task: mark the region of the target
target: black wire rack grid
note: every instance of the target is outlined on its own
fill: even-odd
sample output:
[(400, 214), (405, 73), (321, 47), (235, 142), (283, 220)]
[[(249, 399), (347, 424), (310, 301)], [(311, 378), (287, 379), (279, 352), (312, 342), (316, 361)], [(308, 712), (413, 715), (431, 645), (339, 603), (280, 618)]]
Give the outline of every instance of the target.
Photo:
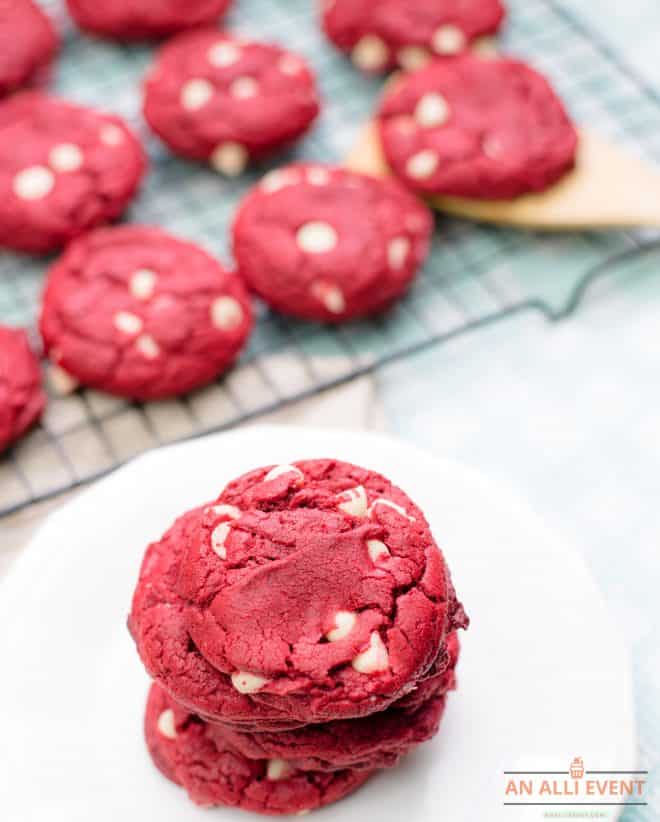
[[(107, 472), (152, 447), (227, 428), (366, 373), (399, 358), (522, 311), (536, 311), (553, 323), (575, 312), (592, 281), (659, 246), (658, 235), (648, 231), (547, 235), (481, 226), (457, 220), (439, 219), (432, 254), (408, 297), (384, 316), (335, 328), (289, 320), (257, 304), (257, 325), (248, 350), (235, 369), (212, 385), (185, 398), (141, 405), (85, 389), (63, 395), (47, 377), (49, 405), (41, 425), (0, 460), (0, 514), (5, 514), (77, 486)], [(72, 99), (113, 110), (125, 117), (142, 136), (150, 154), (151, 171), (141, 196), (127, 217), (133, 222), (156, 224), (200, 243), (227, 260), (228, 227), (237, 201), (267, 168), (263, 167), (236, 181), (223, 180), (205, 168), (175, 159), (147, 132), (140, 118), (139, 83), (152, 57), (152, 48), (103, 42), (79, 35), (67, 20), (59, 0), (43, 0), (62, 28), (65, 44), (53, 81), (54, 91)], [(549, 76), (578, 121), (650, 160), (660, 161), (660, 98), (609, 47), (556, 0), (509, 0), (510, 13), (502, 47), (527, 60)], [(325, 104), (320, 122), (308, 138), (279, 163), (302, 157), (315, 161), (338, 161), (347, 153), (377, 100), (380, 82), (360, 76), (322, 37), (311, 0), (239, 0), (228, 20), (228, 27), (247, 37), (275, 40), (305, 55), (316, 69)], [(47, 261), (4, 253), (0, 257), (0, 322), (34, 326)]]

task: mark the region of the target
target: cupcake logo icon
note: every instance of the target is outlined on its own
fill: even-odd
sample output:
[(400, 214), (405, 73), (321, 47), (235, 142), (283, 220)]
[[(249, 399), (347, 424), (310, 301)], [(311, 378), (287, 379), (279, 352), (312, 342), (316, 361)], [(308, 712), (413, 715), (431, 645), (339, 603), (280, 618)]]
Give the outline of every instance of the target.
[(575, 757), (572, 761), (569, 769), (571, 778), (576, 779), (583, 779), (585, 770), (582, 757)]

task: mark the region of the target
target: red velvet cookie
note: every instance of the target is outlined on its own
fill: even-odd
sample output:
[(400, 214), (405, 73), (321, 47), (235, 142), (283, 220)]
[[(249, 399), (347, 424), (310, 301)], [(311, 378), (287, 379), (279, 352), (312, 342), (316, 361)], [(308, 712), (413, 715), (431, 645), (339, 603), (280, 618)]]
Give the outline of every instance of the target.
[(306, 131), (318, 114), (319, 106), (313, 75), (302, 59), (274, 45), (239, 40), (212, 28), (182, 34), (162, 47), (145, 83), (144, 115), (152, 128), (174, 152), (186, 157), (208, 162), (219, 172), (231, 176), (239, 175), (251, 160), (258, 159), (294, 141)]
[[(230, 678), (211, 666), (200, 653), (192, 641), (186, 627), (183, 601), (176, 591), (176, 582), (180, 574), (181, 556), (197, 534), (204, 509), (197, 509), (187, 513), (177, 521), (161, 540), (149, 546), (144, 559), (129, 619), (129, 627), (147, 671), (186, 709), (208, 720), (248, 732), (282, 731), (300, 727), (306, 721), (293, 719), (277, 708), (255, 703), (248, 694), (243, 694), (234, 687)], [(415, 688), (395, 703), (397, 707), (414, 710), (435, 693), (451, 690), (455, 685), (453, 672), (457, 651), (456, 641), (451, 634), (431, 667), (420, 680)]]
[(250, 759), (225, 745), (221, 739), (210, 735), (208, 725), (194, 715), (186, 712), (170, 699), (158, 685), (153, 685), (150, 691), (145, 718), (145, 734), (149, 750), (156, 765), (165, 776), (184, 787), (193, 801), (200, 806), (230, 806), (265, 814), (279, 815), (305, 812), (337, 801), (358, 788), (369, 778), (372, 772), (363, 770), (342, 770), (327, 772), (299, 769), (280, 759)]
[(33, 0), (3, 0), (0, 10), (0, 97), (24, 85), (52, 61), (59, 46), (59, 38), (49, 18)]
[(0, 103), (0, 247), (36, 252), (52, 251), (87, 229), (118, 217), (135, 194), (145, 168), (145, 158), (140, 143), (119, 118), (76, 105), (36, 92), (22, 92)]
[(180, 572), (181, 558), (188, 544), (195, 539), (201, 525), (203, 509), (196, 509), (181, 516), (161, 539), (149, 546), (144, 558), (133, 600), (128, 626), (147, 671), (179, 703), (190, 711), (206, 719), (231, 723), (245, 730), (276, 730), (296, 728), (305, 722), (293, 720), (280, 710), (257, 704), (246, 694), (242, 694), (232, 685), (230, 677), (217, 670), (206, 661), (192, 641), (186, 627), (184, 602), (176, 591), (176, 583)]
[(250, 723), (257, 730), (361, 716), (383, 710), (415, 688), (442, 652), (448, 632), (466, 624), (464, 612), (457, 603), (448, 572), (421, 512), (402, 492), (378, 474), (333, 460), (316, 460), (252, 472), (229, 484), (216, 503), (186, 514), (163, 539), (148, 549), (135, 594), (129, 625), (148, 672), (185, 706), (219, 722)]
[(262, 704), (271, 705), (309, 722), (354, 717), (379, 711), (410, 691), (433, 663), (449, 631), (453, 630), (458, 608), (446, 565), (420, 509), (400, 490), (379, 474), (335, 460), (310, 460), (291, 465), (257, 469), (231, 482), (202, 516), (201, 527), (183, 554), (177, 589), (188, 605), (186, 619), (190, 636), (201, 653), (215, 668), (231, 676), (233, 686)]
[(295, 730), (278, 732), (246, 732), (217, 725), (209, 725), (211, 736), (250, 759), (282, 759), (295, 768), (305, 770), (334, 771), (344, 769), (370, 770), (393, 767), (399, 762), (400, 758), (437, 733), (445, 705), (446, 696), (437, 695), (415, 711), (397, 711), (393, 708), (359, 719), (337, 721), (329, 723), (311, 724)]
[(306, 319), (337, 322), (383, 311), (405, 292), (427, 255), (432, 227), (432, 218), (427, 208), (395, 182), (380, 180), (337, 167), (304, 165), (293, 165), (269, 173), (245, 198), (236, 217), (233, 230), (234, 251), (240, 273), (252, 289), (278, 311)]
[(504, 20), (504, 8), (500, 0), (378, 0), (323, 0), (323, 27), (330, 40), (342, 51), (349, 53), (355, 65), (365, 71), (378, 72), (398, 66), (411, 70), (418, 69), (434, 56), (452, 55), (463, 51), (480, 37), (495, 34)]
[(382, 768), (395, 766), (401, 757), (437, 733), (445, 706), (447, 690), (454, 687), (454, 670), (458, 654), (458, 642), (454, 633), (447, 639), (452, 651), (449, 667), (423, 681), (414, 692), (384, 711), (361, 718), (308, 725), (295, 730), (274, 733), (264, 732), (246, 732), (220, 725), (210, 726), (210, 733), (250, 759), (283, 759), (293, 767), (308, 770), (335, 770), (345, 768)]
[(244, 286), (237, 276), (225, 270), (216, 260), (199, 247), (154, 228), (129, 225), (97, 230), (74, 241), (49, 271), (43, 299), (41, 330), (47, 353), (55, 363), (86, 386), (135, 399), (146, 400), (180, 395), (211, 381), (230, 366), (240, 352), (251, 329), (251, 312)]
[(18, 439), (39, 419), (45, 405), (46, 399), (41, 387), (41, 375), (38, 361), (30, 347), (26, 332), (21, 329), (0, 326), (0, 453)]
[(135, 40), (164, 37), (184, 29), (215, 22), (226, 11), (230, 4), (230, 0), (144, 0), (114, 0), (103, 2), (96, 0), (66, 0), (69, 11), (79, 27), (93, 34), (123, 40)]
[(547, 189), (574, 166), (577, 146), (577, 133), (562, 104), (545, 78), (524, 63), (507, 58), (485, 59), (466, 55), (437, 61), (419, 71), (404, 76), (387, 91), (380, 108), (378, 123), (386, 159), (395, 174), (412, 189), (423, 194), (450, 195), (480, 199), (510, 199), (522, 194)]

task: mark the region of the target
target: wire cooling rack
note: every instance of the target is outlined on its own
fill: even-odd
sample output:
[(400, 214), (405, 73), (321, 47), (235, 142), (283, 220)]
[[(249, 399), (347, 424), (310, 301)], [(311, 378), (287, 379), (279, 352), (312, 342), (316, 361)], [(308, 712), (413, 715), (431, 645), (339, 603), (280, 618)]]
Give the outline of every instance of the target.
[[(89, 390), (61, 396), (46, 378), (51, 400), (41, 425), (0, 461), (0, 514), (8, 512), (76, 486), (106, 472), (151, 447), (228, 427), (367, 372), (385, 363), (520, 311), (536, 310), (553, 322), (574, 311), (592, 280), (658, 244), (657, 236), (644, 231), (548, 236), (440, 219), (431, 257), (407, 298), (385, 316), (336, 328), (292, 321), (257, 305), (258, 322), (248, 350), (236, 368), (214, 384), (183, 399), (140, 405)], [(237, 181), (225, 181), (207, 169), (175, 159), (146, 131), (140, 117), (139, 83), (153, 55), (149, 47), (107, 43), (78, 35), (70, 24), (58, 0), (44, 0), (63, 30), (65, 43), (52, 84), (56, 92), (77, 101), (109, 109), (123, 115), (143, 137), (151, 158), (151, 172), (139, 200), (127, 215), (131, 221), (156, 224), (198, 242), (222, 258), (228, 259), (228, 227), (237, 201), (267, 168), (258, 169)], [(577, 121), (651, 159), (660, 160), (660, 100), (610, 50), (554, 0), (509, 0), (510, 15), (503, 43), (507, 51), (527, 59), (551, 78)], [(245, 36), (277, 41), (307, 56), (317, 72), (325, 106), (320, 123), (307, 139), (279, 163), (299, 157), (337, 162), (347, 153), (377, 100), (380, 82), (362, 77), (326, 42), (320, 32), (312, 0), (237, 0), (227, 26)], [(46, 261), (4, 253), (0, 258), (0, 322), (34, 327)]]

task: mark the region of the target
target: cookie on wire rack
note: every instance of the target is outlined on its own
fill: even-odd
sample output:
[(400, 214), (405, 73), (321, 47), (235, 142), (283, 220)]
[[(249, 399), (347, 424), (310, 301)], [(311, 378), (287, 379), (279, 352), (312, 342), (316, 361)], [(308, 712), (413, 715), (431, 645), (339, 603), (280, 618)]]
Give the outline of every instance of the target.
[(544, 191), (574, 167), (578, 143), (578, 134), (563, 104), (545, 77), (521, 61), (505, 57), (484, 59), (473, 54), (435, 61), (419, 71), (407, 73), (392, 82), (386, 91), (377, 116), (377, 126), (387, 164), (404, 185), (421, 195), (446, 195), (484, 200), (507, 200), (526, 193)]
[(313, 74), (302, 58), (276, 45), (238, 39), (212, 27), (178, 35), (162, 47), (146, 79), (144, 90), (144, 115), (151, 128), (175, 153), (188, 158), (209, 163), (217, 171), (230, 177), (241, 174), (247, 165), (291, 144), (309, 129), (319, 112), (320, 105)]
[(39, 5), (31, 0), (3, 0), (0, 10), (0, 98), (36, 79), (49, 66), (59, 47), (59, 37), (51, 21)]
[(234, 362), (245, 344), (253, 324), (248, 296), (242, 281), (201, 248), (156, 228), (127, 225), (93, 231), (73, 242), (48, 272), (44, 294), (40, 325), (47, 354), (59, 369), (84, 385), (137, 400), (149, 400), (182, 395), (213, 380)]
[(69, 12), (80, 28), (92, 34), (117, 40), (138, 40), (165, 37), (185, 29), (217, 22), (230, 6), (231, 0), (141, 0), (70, 0), (66, 0)]
[(380, 180), (338, 167), (315, 164), (289, 166), (270, 172), (248, 194), (240, 206), (233, 226), (233, 245), (239, 271), (250, 287), (275, 310), (304, 319), (335, 323), (382, 312), (403, 295), (410, 285), (428, 253), (433, 222), (427, 207), (393, 180)]
[(398, 67), (408, 70), (418, 69), (434, 58), (457, 54), (478, 45), (483, 38), (497, 34), (505, 15), (505, 8), (499, 0), (366, 0), (322, 0), (323, 27), (329, 39), (341, 50), (348, 54), (357, 68), (370, 73), (378, 73)]
[(145, 155), (138, 140), (120, 118), (35, 91), (24, 91), (16, 94), (0, 103), (0, 247), (39, 253), (53, 251), (88, 229), (113, 220), (121, 214), (136, 194), (146, 167)]
[(38, 420), (46, 404), (46, 397), (42, 389), (39, 363), (29, 343), (27, 334), (23, 329), (0, 326), (0, 454), (28, 431)]

